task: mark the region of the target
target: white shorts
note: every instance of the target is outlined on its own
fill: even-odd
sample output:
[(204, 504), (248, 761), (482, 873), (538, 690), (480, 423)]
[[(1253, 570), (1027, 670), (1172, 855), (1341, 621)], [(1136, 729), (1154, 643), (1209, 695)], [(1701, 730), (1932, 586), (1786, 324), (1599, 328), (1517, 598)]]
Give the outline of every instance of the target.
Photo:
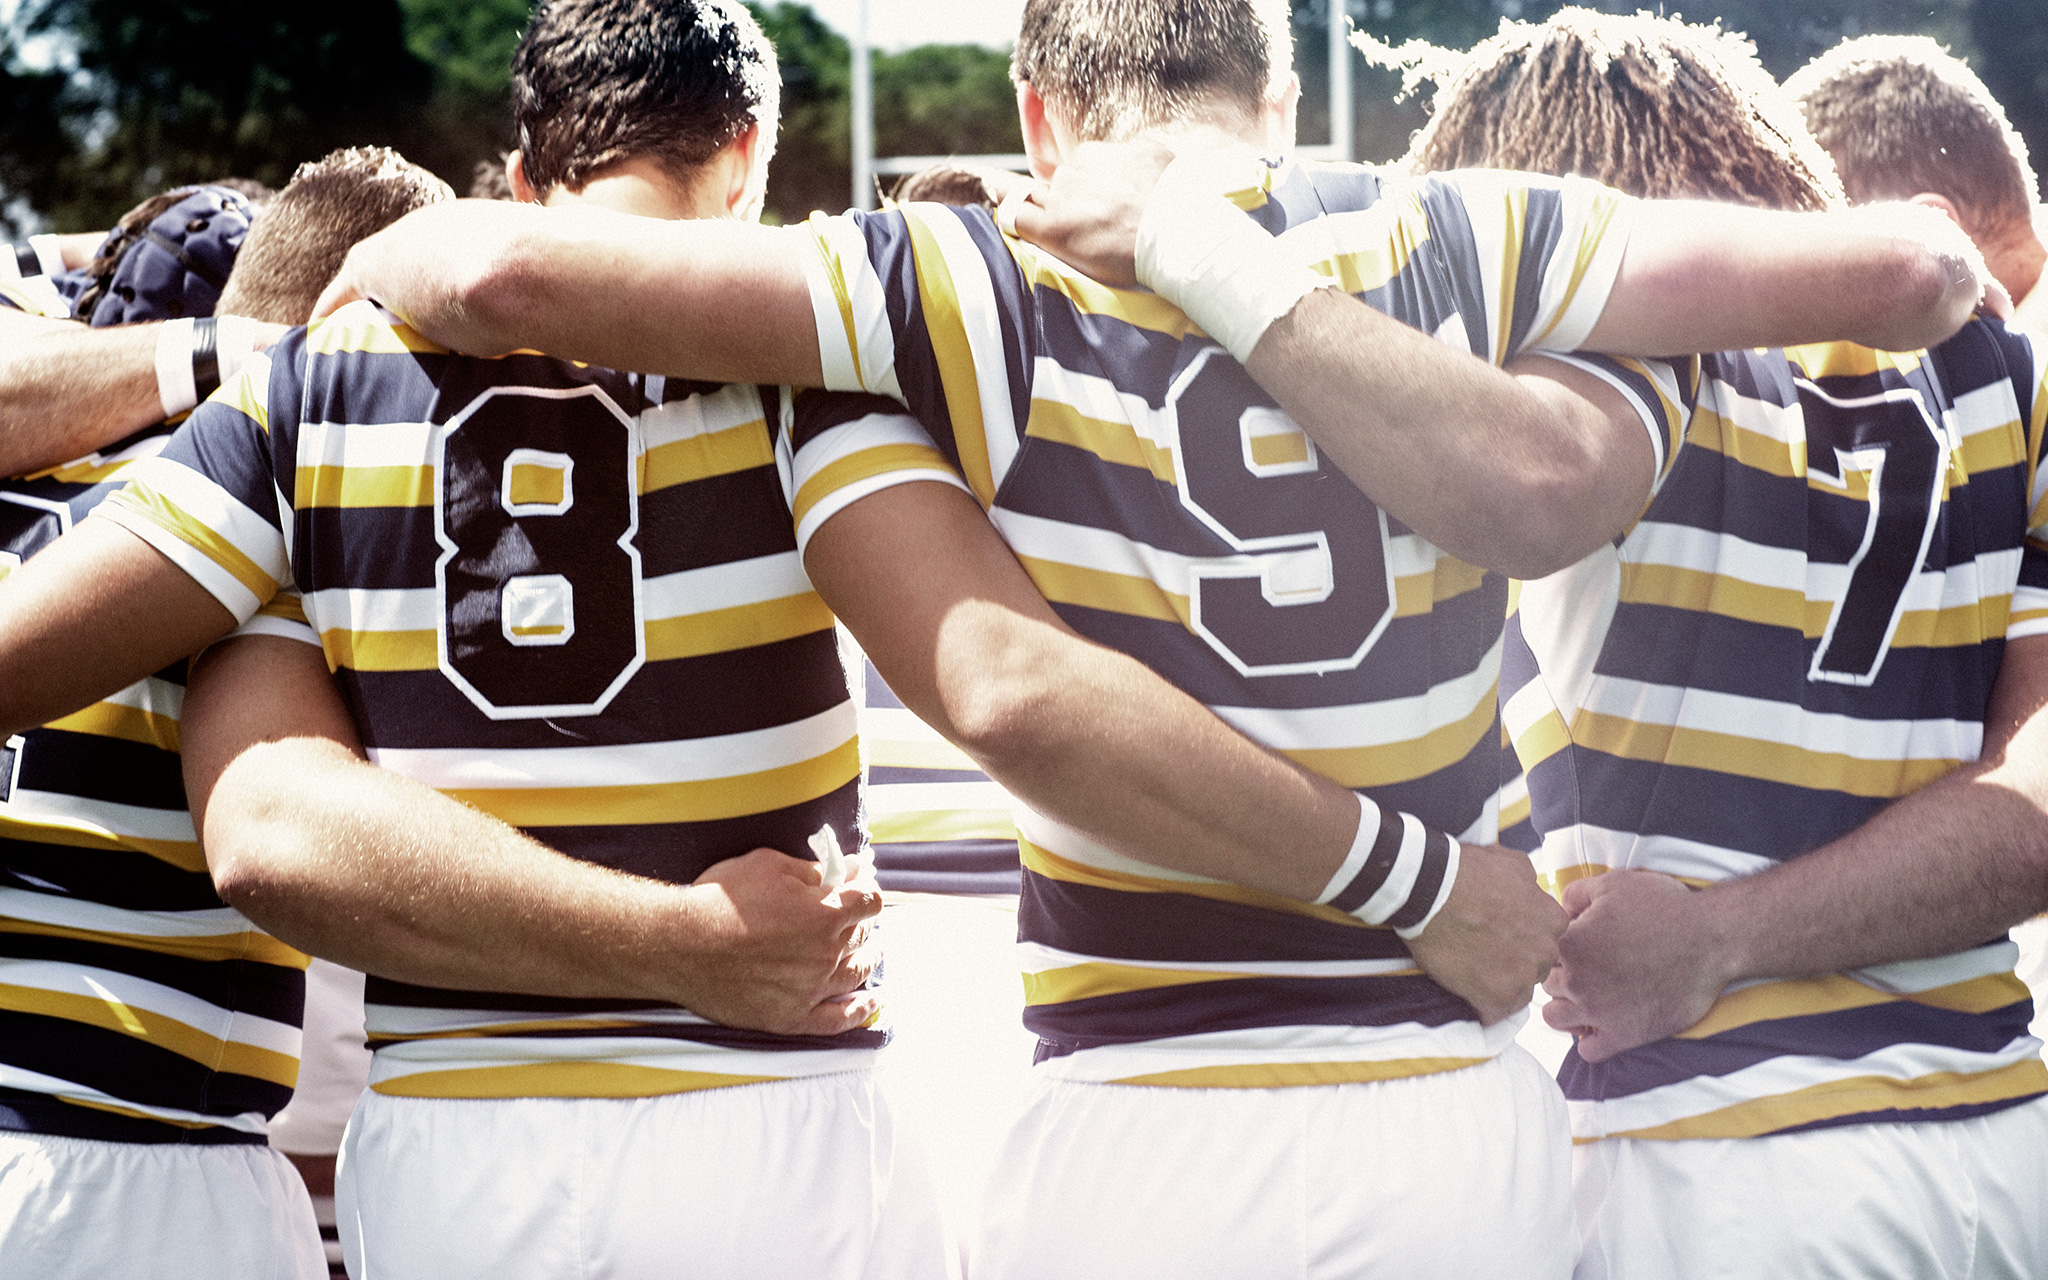
[(2035, 1280), (2048, 1275), (2048, 1098), (1958, 1121), (1853, 1125), (1759, 1138), (1664, 1141), (1616, 1138), (1583, 1145), (1576, 1152), (1576, 1192), (1583, 1244), (1578, 1280), (2000, 1280)]
[(289, 1154), (304, 1156), (330, 1156), (338, 1153), (346, 1123), (367, 1083), (372, 1056), (365, 1043), (363, 974), (314, 957), (307, 970), (303, 1041), (299, 1075), (291, 1102), (270, 1121), (270, 1144)]
[(2011, 930), (2010, 935), (2019, 948), (2020, 954), (2016, 969), (2017, 974), (2028, 986), (2033, 997), (2035, 1009), (2030, 1031), (2036, 1038), (2048, 1040), (2048, 916), (2039, 916), (2022, 923)]
[(904, 1139), (867, 1070), (637, 1099), (530, 1098), (467, 1100), (363, 1095), (344, 1140), (337, 1182), (337, 1222), (350, 1275), (378, 1280), (556, 1280), (577, 1275), (620, 1280), (951, 1280), (958, 1260), (916, 1145)]
[(1512, 1046), (1494, 1061), (1456, 1071), (1378, 1082), (1272, 1089), (1187, 1089), (1042, 1080), (1002, 1153), (967, 1253), (972, 1280), (1416, 1280), (1471, 1277), (1564, 1280), (1573, 1265), (1567, 1111), (1555, 1085), (1527, 1053)]
[(39, 1280), (108, 1280), (115, 1277), (147, 1277), (151, 1280), (325, 1280), (328, 1272), (311, 1203), (299, 1178), (283, 1155), (265, 1146), (126, 1143), (13, 1132), (0, 1133), (0, 1276)]

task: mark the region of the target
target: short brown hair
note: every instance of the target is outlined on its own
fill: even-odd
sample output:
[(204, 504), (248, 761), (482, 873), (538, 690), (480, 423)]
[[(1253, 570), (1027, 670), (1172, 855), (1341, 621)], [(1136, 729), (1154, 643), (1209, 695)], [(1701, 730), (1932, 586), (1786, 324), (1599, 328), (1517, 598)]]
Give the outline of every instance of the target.
[(1082, 141), (1121, 141), (1150, 126), (1216, 117), (1219, 109), (1255, 119), (1270, 88), (1291, 69), (1291, 35), (1287, 7), (1274, 0), (1028, 0), (1011, 66), (1014, 81), (1030, 84)]
[(560, 185), (576, 190), (606, 167), (632, 157), (650, 157), (677, 179), (686, 179), (751, 125), (760, 125), (764, 164), (772, 148), (779, 107), (779, 75), (774, 50), (749, 11), (737, 0), (542, 0), (513, 56), (511, 89), (515, 132), (526, 177), (538, 193)]
[(1749, 41), (1718, 29), (1642, 14), (1627, 18), (1569, 7), (1542, 24), (1504, 23), (1499, 34), (1475, 47), (1465, 67), (1436, 94), (1434, 116), (1413, 142), (1407, 162), (1419, 172), (1466, 167), (1490, 167), (1589, 177), (1643, 197), (1713, 199), (1781, 209), (1822, 209), (1842, 198), (1833, 167), (1800, 122), (1797, 109), (1762, 68)]
[(272, 199), (246, 239), (215, 311), (289, 325), (306, 324), (321, 292), (337, 273), (350, 247), (416, 208), (455, 197), (447, 183), (386, 147), (343, 148), (299, 167), (290, 183)]
[(935, 163), (902, 178), (889, 196), (895, 203), (930, 202), (964, 207), (979, 206), (993, 210), (1000, 201), (989, 184), (1002, 182), (1002, 176), (981, 166), (948, 160)]
[(1807, 123), (1822, 146), (1832, 155), (1852, 202), (1906, 198), (1924, 192), (1945, 196), (1968, 218), (1991, 230), (2032, 216), (2037, 184), (2024, 143), (1979, 77), (1927, 37), (1869, 36), (1844, 41), (1794, 74), (1785, 87), (1803, 105)]

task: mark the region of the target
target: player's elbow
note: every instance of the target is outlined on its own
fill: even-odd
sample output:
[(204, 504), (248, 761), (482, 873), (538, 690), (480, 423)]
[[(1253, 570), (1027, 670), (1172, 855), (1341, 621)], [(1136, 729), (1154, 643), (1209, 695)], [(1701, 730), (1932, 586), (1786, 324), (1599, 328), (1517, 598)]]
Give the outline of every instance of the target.
[(1051, 629), (1026, 623), (1001, 609), (950, 618), (945, 629), (963, 642), (952, 647), (953, 659), (947, 664), (956, 676), (943, 682), (947, 735), (994, 777), (1027, 775), (1041, 766), (1047, 753), (1057, 749), (1048, 711), (1063, 675), (1059, 663), (1046, 651)]
[(302, 818), (281, 778), (300, 772), (287, 743), (261, 743), (245, 749), (218, 777), (207, 796), (196, 798), (195, 817), (200, 821), (203, 850), (216, 892), (223, 901), (255, 919), (300, 896), (308, 885), (307, 869), (303, 855), (312, 842), (300, 826)]
[(1982, 296), (1982, 285), (1967, 245), (1950, 242), (1935, 243), (1903, 237), (1892, 242), (1889, 254), (1881, 255), (1870, 267), (1872, 287), (1859, 292), (1869, 307), (1853, 337), (1862, 344), (1888, 350), (1916, 350), (1940, 344), (1968, 321)]

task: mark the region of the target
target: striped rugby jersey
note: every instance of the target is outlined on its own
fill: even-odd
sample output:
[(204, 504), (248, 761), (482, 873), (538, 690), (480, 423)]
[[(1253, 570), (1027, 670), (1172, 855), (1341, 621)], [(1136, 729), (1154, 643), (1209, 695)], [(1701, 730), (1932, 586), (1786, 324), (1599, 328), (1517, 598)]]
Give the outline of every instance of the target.
[[(828, 385), (901, 396), (931, 434), (898, 420), (796, 425), (799, 541), (836, 508), (891, 482), (962, 478), (1058, 613), (1080, 634), (1135, 656), (1258, 741), (1345, 785), (1467, 840), (1493, 839), (1501, 749), (1495, 701), (1506, 584), (1444, 554), (1371, 505), (1223, 351), (1156, 295), (1108, 289), (998, 231), (983, 210), (912, 204), (877, 215), (815, 218), (811, 285)], [(1513, 1022), (1482, 1030), (1468, 1006), (1421, 974), (1397, 935), (1340, 912), (1134, 861), (1021, 806), (1016, 810), (1024, 870), (1020, 917), (1028, 1027), (1039, 1035), (1042, 1068), (1080, 1079), (1190, 1086), (1259, 1087), (1417, 1075), (1484, 1061), (1512, 1039)], [(1403, 183), (1353, 165), (1270, 169), (1239, 204), (1309, 262), (1382, 311), (1496, 362), (1533, 346), (1572, 348), (1600, 315), (1624, 245), (1631, 202), (1589, 182), (1470, 172)], [(1676, 428), (1675, 390), (1623, 371), (1654, 438)]]
[[(239, 617), (285, 586), (295, 586), (374, 762), (494, 815), (568, 855), (659, 880), (688, 883), (714, 863), (764, 845), (803, 857), (808, 836), (829, 822), (846, 849), (858, 847), (855, 711), (837, 655), (832, 620), (800, 566), (760, 389), (628, 376), (520, 352), (498, 360), (455, 357), (362, 303), (286, 340), (211, 402), (106, 511), (172, 557)], [(375, 1090), (409, 1097), (640, 1096), (840, 1070), (866, 1063), (887, 1036), (878, 1026), (827, 1038), (778, 1036), (723, 1027), (674, 1005), (434, 989), (371, 977), (366, 992)]]
[[(178, 749), (185, 670), (183, 661), (74, 714), (10, 740), (0, 750), (0, 1129), (129, 1142), (265, 1142), (267, 1119), (288, 1101), (297, 1078), (305, 956), (268, 936), (217, 898), (186, 805)], [(170, 440), (170, 426), (158, 426), (64, 467), (0, 486), (0, 577), (80, 520)]]
[[(1618, 547), (1523, 589), (1509, 635), (1504, 714), (1527, 768), (1542, 871), (1553, 886), (1610, 868), (1656, 869), (1697, 885), (1748, 875), (1804, 853), (1855, 829), (1885, 805), (1980, 755), (1985, 709), (2006, 639), (2048, 631), (2048, 490), (2038, 472), (2048, 387), (2044, 344), (1985, 320), (1924, 355), (1878, 353), (1844, 344), (1710, 356), (1684, 444), (1656, 499)], [(1561, 1073), (1579, 1139), (1737, 1137), (1862, 1121), (1945, 1119), (1998, 1108), (2048, 1091), (2026, 989), (2012, 974), (2016, 948), (2001, 938), (1959, 954), (1807, 980), (1758, 982), (1729, 990), (1695, 1028), (1594, 1065), (1571, 1053)]]

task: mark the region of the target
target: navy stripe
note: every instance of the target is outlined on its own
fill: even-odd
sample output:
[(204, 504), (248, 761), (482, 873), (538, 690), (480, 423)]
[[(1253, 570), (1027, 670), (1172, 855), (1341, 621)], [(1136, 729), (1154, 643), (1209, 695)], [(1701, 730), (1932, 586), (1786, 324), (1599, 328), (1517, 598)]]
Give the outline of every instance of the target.
[(1397, 811), (1382, 810), (1372, 846), (1359, 873), (1329, 904), (1337, 910), (1353, 913), (1381, 887), (1396, 865), (1405, 833), (1405, 826)]
[(1027, 324), (1033, 294), (1026, 286), (1020, 267), (997, 229), (992, 211), (978, 206), (952, 206), (949, 211), (957, 217), (986, 264), (988, 280), (992, 288), (1013, 418), (1020, 433), (1029, 413), (1030, 379), (1038, 349), (1032, 343), (1032, 327)]
[(1206, 339), (1191, 337), (1183, 339), (1134, 325), (1116, 316), (1081, 312), (1065, 295), (1050, 285), (1040, 284), (1033, 289), (1040, 351), (1071, 371), (1111, 379), (1121, 394), (1140, 398), (1155, 409), (1162, 407), (1173, 379), (1197, 353), (1214, 345)]
[(152, 911), (217, 910), (223, 906), (206, 871), (188, 871), (136, 850), (102, 850), (9, 837), (0, 837), (0, 882), (11, 887), (49, 893), (53, 887), (63, 895), (127, 910)]
[(435, 567), (442, 551), (433, 531), (433, 509), (401, 507), (312, 507), (294, 511), (293, 571), (296, 585), (301, 592), (342, 585), (359, 590), (436, 589)]
[(673, 884), (688, 884), (717, 863), (761, 847), (774, 848), (793, 858), (812, 859), (807, 838), (827, 824), (836, 829), (842, 848), (851, 851), (860, 846), (858, 779), (851, 779), (839, 788), (811, 801), (739, 817), (690, 823), (527, 827), (528, 835), (570, 856), (627, 873)]
[(795, 395), (792, 409), (791, 440), (793, 448), (799, 452), (826, 431), (870, 415), (902, 416), (905, 412), (903, 404), (885, 397), (858, 393), (840, 393), (806, 390)]
[(1987, 1054), (2000, 1051), (2026, 1032), (2033, 1008), (2031, 998), (1981, 1014), (1938, 1008), (1905, 1000), (1835, 1012), (1752, 1023), (1700, 1040), (1669, 1038), (1620, 1054), (1596, 1065), (1579, 1056), (1576, 1045), (1567, 1053), (1557, 1078), (1568, 1099), (1591, 1101), (1620, 1098), (1701, 1076), (1721, 1077), (1784, 1055), (1814, 1056), (1847, 1062), (1896, 1044), (1923, 1044)]
[(297, 1026), (303, 1014), (304, 984), (302, 969), (247, 959), (205, 960), (167, 955), (135, 947), (47, 935), (0, 931), (0, 957), (10, 960), (51, 962), (133, 977), (170, 987), (223, 1009)]
[(1208, 557), (1233, 554), (1234, 548), (1182, 505), (1175, 486), (1155, 477), (1149, 470), (1106, 462), (1093, 452), (1057, 441), (1034, 437), (1028, 441), (1028, 464), (1013, 465), (1000, 502), (1005, 510), (1084, 527), (1109, 530), (1136, 542), (1180, 555)]
[(1053, 879), (1025, 869), (1019, 908), (1019, 938), (1068, 952), (1135, 962), (1300, 962), (1404, 958), (1408, 948), (1391, 930), (1364, 928), (1237, 903), (1173, 893), (1130, 892)]
[(19, 788), (57, 793), (95, 800), (176, 812), (187, 810), (180, 758), (177, 753), (119, 738), (42, 727), (28, 732), (19, 757)]
[(0, 1131), (101, 1141), (158, 1145), (268, 1145), (268, 1137), (222, 1126), (195, 1128), (103, 1111), (95, 1108), (63, 1102), (51, 1096), (0, 1087)]
[(789, 724), (832, 709), (849, 699), (833, 632), (825, 630), (768, 645), (643, 665), (600, 716), (488, 721), (439, 670), (386, 672), (341, 668), (336, 675), (369, 747), (467, 749), (616, 745), (724, 735)]
[(868, 770), (868, 780), (872, 786), (950, 782), (979, 782), (988, 780), (988, 775), (976, 769), (934, 768), (903, 766), (876, 766)]
[(1484, 360), (1492, 358), (1493, 336), (1488, 330), (1489, 311), (1483, 287), (1487, 275), (1463, 199), (1456, 187), (1435, 176), (1423, 180), (1417, 192), (1429, 226), (1428, 252), (1414, 254), (1402, 271), (1385, 285), (1358, 295), (1377, 310), (1432, 333), (1452, 313), (1462, 317), (1470, 351)]
[(885, 889), (913, 892), (956, 893), (1020, 893), (1022, 877), (1016, 840), (965, 839), (946, 841), (878, 843), (872, 846), (879, 879)]
[[(1537, 314), (1545, 266), (1561, 239), (1563, 230), (1562, 195), (1556, 188), (1532, 187), (1527, 192), (1523, 233), (1518, 261), (1514, 305), (1511, 313), (1507, 352), (1518, 352), (1529, 338)], [(1653, 395), (1648, 403), (1657, 403)]]
[(1023, 1022), (1043, 1040), (1039, 1060), (1082, 1049), (1164, 1037), (1293, 1025), (1387, 1026), (1413, 1022), (1433, 1028), (1477, 1017), (1470, 1005), (1424, 976), (1360, 978), (1242, 978), (1140, 990), (1025, 1008)]
[(890, 687), (872, 661), (864, 659), (865, 705), (870, 708), (895, 709), (907, 709)]
[[(683, 1041), (739, 1049), (768, 1052), (851, 1049), (880, 1049), (889, 1042), (890, 1032), (880, 1029), (857, 1028), (831, 1036), (784, 1035), (712, 1024), (680, 1025), (646, 1024), (629, 1028), (559, 1029), (518, 1031), (518, 1039), (571, 1040), (600, 1037)], [(461, 996), (459, 1008), (494, 1007), (488, 1003), (479, 1006), (472, 1001), (493, 999), (488, 993), (447, 993)], [(373, 1047), (406, 1042), (404, 1037), (372, 1037), (369, 1042)], [(369, 997), (374, 1003), (389, 1003)]]
[[(1594, 826), (1652, 836), (1675, 837), (1752, 853), (1782, 861), (1819, 847), (1862, 825), (1889, 800), (1650, 761), (1635, 761), (1572, 746), (1531, 772), (1532, 792), (1540, 785), (1546, 797), (1572, 769), (1584, 821)], [(1546, 805), (1543, 830), (1554, 830)]]
[(923, 868), (880, 868), (877, 877), (882, 888), (891, 892), (957, 895), (1013, 895), (1019, 893), (1021, 877), (1020, 869), (1013, 865), (1007, 868), (973, 871), (930, 870)]
[(0, 1043), (7, 1046), (6, 1060), (10, 1065), (91, 1088), (128, 1102), (228, 1117), (248, 1110), (272, 1115), (290, 1100), (292, 1088), (213, 1069), (142, 1039), (65, 1019), (0, 1010)]
[(1895, 1108), (1869, 1111), (1829, 1118), (1767, 1131), (1771, 1134), (1795, 1133), (1857, 1124), (1880, 1123), (1917, 1123), (1959, 1120), (1998, 1112), (2029, 1102), (2046, 1095), (2038, 1092), (1989, 1102), (1934, 1108)]
[(643, 578), (737, 562), (796, 550), (794, 527), (785, 507), (780, 479), (773, 464), (717, 475), (661, 489), (639, 497), (639, 528), (632, 542), (641, 552)]

